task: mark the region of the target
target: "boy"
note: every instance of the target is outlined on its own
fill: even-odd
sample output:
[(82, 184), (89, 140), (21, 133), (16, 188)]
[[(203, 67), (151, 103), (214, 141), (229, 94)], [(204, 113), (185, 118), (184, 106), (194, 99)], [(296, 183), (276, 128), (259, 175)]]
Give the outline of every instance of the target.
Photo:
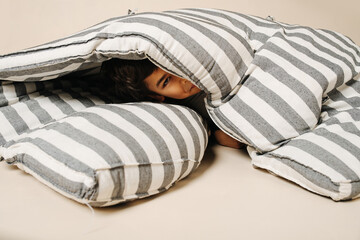
[(115, 95), (125, 102), (148, 101), (155, 101), (164, 102), (188, 106), (198, 112), (210, 125), (214, 133), (215, 138), (218, 143), (222, 145), (234, 148), (240, 148), (244, 145), (215, 127), (206, 111), (204, 103), (204, 92), (187, 80), (176, 76), (167, 72), (156, 66), (147, 59), (141, 60), (132, 60), (112, 59), (104, 62), (100, 71), (104, 74), (105, 80), (111, 80), (110, 86), (114, 86)]

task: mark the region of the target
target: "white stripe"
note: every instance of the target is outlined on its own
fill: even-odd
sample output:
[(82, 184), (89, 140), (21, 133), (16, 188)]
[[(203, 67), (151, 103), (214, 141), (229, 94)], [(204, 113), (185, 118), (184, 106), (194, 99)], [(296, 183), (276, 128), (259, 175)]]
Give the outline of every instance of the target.
[[(134, 195), (137, 193), (139, 186), (139, 180), (140, 182), (139, 175), (140, 177), (139, 166), (137, 165), (125, 164), (123, 168), (124, 170), (124, 182), (119, 183), (124, 185), (124, 189), (122, 195), (125, 197), (129, 195)], [(123, 149), (121, 148), (119, 147), (119, 149)]]
[[(186, 161), (188, 162), (188, 166), (186, 170), (181, 176), (180, 175), (178, 180), (180, 180), (184, 178), (190, 174), (192, 170), (195, 163), (196, 162), (190, 161)], [(181, 164), (184, 165), (184, 164), (185, 163)], [(199, 167), (199, 164), (198, 165)]]
[[(290, 88), (274, 77), (270, 74), (265, 72), (260, 68), (256, 68), (253, 73), (253, 76), (266, 87), (282, 99), (291, 106), (294, 111), (305, 121), (310, 128), (313, 128), (318, 122), (318, 118), (300, 96), (296, 93)], [(311, 87), (309, 83), (305, 83), (307, 81), (306, 76), (301, 77), (302, 74), (296, 76), (299, 77), (299, 81), (304, 81), (304, 84), (309, 90), (310, 92), (314, 91), (317, 102), (317, 106), (321, 107), (321, 99), (322, 93), (321, 89), (317, 88), (318, 84), (313, 84), (315, 85), (313, 89), (309, 88)], [(288, 66), (292, 73), (296, 73), (296, 70), (289, 66)], [(270, 55), (273, 61), (275, 58), (269, 51), (266, 55)], [(283, 62), (283, 65), (285, 65), (289, 62)], [(276, 64), (280, 65), (277, 59)], [(315, 92), (319, 90), (321, 92)], [(280, 58), (280, 56), (279, 59), (284, 60)]]
[[(255, 24), (251, 21), (244, 17), (235, 13), (229, 12), (225, 12), (221, 10), (213, 9), (209, 9), (209, 11), (224, 13), (231, 18), (232, 18), (239, 21), (244, 24), (248, 27), (253, 31), (256, 32), (260, 32), (268, 36), (272, 36), (277, 32), (279, 32), (279, 29), (270, 28), (261, 26)], [(250, 17), (254, 19), (256, 18)], [(258, 20), (257, 17), (256, 20)]]
[(225, 104), (221, 106), (221, 111), (223, 115), (227, 118), (225, 121), (229, 119), (235, 120), (236, 118), (236, 121), (231, 121), (233, 125), (237, 128), (242, 130), (245, 136), (249, 139), (251, 139), (256, 146), (261, 148), (262, 151), (270, 151), (277, 147), (270, 142), (250, 123), (239, 113), (228, 104)]
[[(338, 145), (334, 142), (326, 138), (327, 137), (320, 136), (311, 132), (306, 136), (300, 136), (299, 139), (305, 139), (310, 142), (323, 148), (331, 154), (333, 155), (346, 165), (352, 170), (360, 177), (360, 162), (358, 158), (357, 160), (357, 157), (353, 155), (345, 149)], [(343, 134), (346, 133), (342, 130), (339, 134), (339, 132), (333, 132), (336, 134), (344, 138), (349, 137), (349, 134)], [(356, 139), (358, 143), (360, 142), (358, 138), (356, 138)], [(354, 139), (353, 136), (352, 139)]]
[[(276, 44), (276, 45), (285, 50), (292, 53), (292, 54), (305, 63), (311, 66), (321, 73), (325, 77), (328, 82), (329, 83), (327, 88), (324, 93), (324, 95), (335, 87), (337, 76), (335, 72), (330, 68), (322, 63), (311, 58), (305, 54), (292, 47), (289, 43), (280, 38), (277, 38), (272, 41)], [(309, 42), (305, 41), (300, 38), (294, 37), (288, 37), (289, 39), (290, 40), (302, 46), (307, 48), (310, 52), (326, 59), (329, 59), (334, 58), (325, 53), (320, 51), (312, 46)], [(334, 60), (333, 62), (338, 62), (338, 60)], [(340, 63), (340, 65), (342, 64), (344, 63)]]
[[(335, 43), (339, 45), (346, 50), (350, 52), (355, 59), (359, 62), (360, 61), (360, 57), (359, 53), (360, 51), (360, 47), (355, 44), (348, 38), (343, 35), (333, 31), (332, 32), (343, 39), (346, 42), (350, 45), (356, 48), (358, 52), (356, 52), (353, 48), (349, 47), (339, 40), (332, 35), (320, 29), (319, 28), (318, 33), (319, 33), (326, 37)], [(351, 62), (353, 62), (352, 60)]]
[[(331, 44), (323, 40), (307, 29), (305, 28), (299, 28), (295, 29), (287, 29), (287, 32), (292, 33), (301, 33), (306, 35), (313, 39), (314, 42), (318, 43), (318, 44), (334, 53), (345, 58), (350, 62), (353, 62), (353, 59), (347, 54), (343, 51), (339, 49)], [(343, 62), (338, 59), (330, 56), (330, 55), (327, 56), (331, 57), (329, 60), (333, 61), (332, 59), (342, 63)], [(289, 37), (292, 38), (299, 38), (297, 37)]]
[[(213, 80), (204, 67), (187, 48), (177, 41), (170, 35), (157, 27), (139, 23), (126, 24), (122, 23), (117, 23), (105, 29), (110, 32), (115, 31), (121, 26), (123, 32), (124, 31), (138, 32), (158, 38), (159, 34), (169, 40), (163, 42), (165, 48), (174, 54), (174, 47), (176, 47), (175, 55), (182, 64), (189, 67), (189, 69), (199, 80), (200, 78), (203, 85), (214, 94), (211, 96), (215, 99), (221, 97), (220, 90), (216, 84), (214, 78)], [(138, 52), (146, 52), (152, 56), (161, 56), (163, 53), (153, 46), (149, 41), (141, 39), (137, 37), (121, 37), (123, 38), (109, 39), (97, 47), (98, 51), (105, 52), (114, 53), (113, 49), (117, 49), (118, 52), (123, 52), (133, 48), (134, 43), (136, 43), (136, 48)], [(207, 50), (211, 50), (213, 55), (218, 55), (218, 46), (214, 49), (207, 48)], [(185, 27), (184, 31), (190, 31), (189, 27)], [(176, 73), (182, 76), (181, 72), (177, 71)], [(196, 34), (190, 32), (187, 34)], [(156, 20), (157, 15), (154, 16)], [(208, 42), (208, 39), (204, 40)], [(171, 63), (166, 65), (172, 65)], [(151, 17), (150, 15), (146, 17)], [(169, 18), (166, 18), (165, 21)], [(209, 52), (210, 56), (211, 52)]]
[[(245, 66), (249, 66), (253, 59), (253, 58), (246, 47), (237, 39), (232, 35), (220, 28), (220, 27), (205, 23), (203, 21), (199, 21), (195, 23), (197, 23), (202, 26), (215, 33), (223, 37), (226, 42), (233, 47), (236, 52), (238, 53), (241, 58), (241, 59)], [(239, 75), (235, 65), (234, 64), (229, 58), (225, 58), (225, 61), (221, 61), (220, 67), (222, 67), (225, 74), (233, 72), (235, 76), (232, 76), (230, 79), (228, 75), (229, 84), (231, 85), (231, 89), (235, 87), (239, 82), (242, 77), (242, 76)], [(217, 46), (216, 42), (213, 47)], [(227, 55), (224, 51), (222, 54)], [(218, 46), (218, 47), (222, 50), (221, 46)], [(216, 56), (214, 56), (214, 59), (216, 59)], [(204, 35), (204, 37), (208, 37), (206, 36)]]
[[(188, 158), (192, 160), (196, 161), (195, 156), (194, 141), (188, 129), (177, 115), (172, 111), (166, 107), (156, 104), (157, 105), (151, 104), (154, 107), (158, 109), (168, 116), (170, 118), (177, 128), (185, 141), (185, 146), (186, 144), (187, 150)], [(174, 164), (174, 172), (175, 170), (174, 176), (171, 182), (172, 183), (178, 180), (181, 176), (180, 177), (182, 167), (184, 164), (184, 159), (177, 158), (173, 158)], [(177, 106), (180, 111), (185, 109), (183, 107)], [(191, 115), (189, 119), (191, 123), (194, 122), (190, 120), (192, 119)], [(175, 145), (179, 148), (182, 146), (180, 146)], [(201, 145), (200, 148), (204, 148)], [(198, 130), (196, 127), (194, 129)], [(150, 103), (145, 103), (148, 104)]]
[[(46, 152), (42, 151), (39, 147), (29, 142), (20, 142), (12, 145), (4, 151), (4, 158), (7, 159), (20, 154), (25, 153), (35, 159), (42, 165), (57, 173), (68, 180), (76, 182), (83, 183), (88, 187), (93, 187), (94, 183), (92, 178), (88, 176), (83, 173), (76, 171), (68, 167), (64, 164), (46, 153)], [(36, 136), (31, 136), (34, 137)]]
[[(31, 169), (30, 169), (23, 165), (19, 163), (14, 164), (20, 169), (21, 169), (25, 172), (28, 173), (33, 176), (42, 183), (54, 190), (58, 192), (64, 196), (79, 202), (85, 204), (86, 204), (93, 201), (87, 199), (81, 198), (78, 196), (71, 193), (69, 193), (58, 188), (50, 182), (44, 179)], [(88, 183), (84, 184), (91, 187), (91, 188), (94, 187), (94, 182), (91, 183), (92, 179), (91, 178), (90, 182), (88, 178), (86, 181)]]
[[(81, 117), (71, 117), (64, 120), (68, 123), (74, 127), (74, 128), (79, 129), (91, 136), (97, 139), (101, 136), (101, 140), (106, 144), (117, 154), (119, 159), (123, 162), (124, 166), (125, 181), (124, 186), (124, 190), (123, 195), (131, 195), (136, 193), (138, 189), (139, 181), (139, 172), (138, 163), (133, 153), (124, 142), (109, 132), (103, 130), (94, 125), (85, 119)], [(102, 196), (102, 198), (111, 197), (113, 189), (112, 188), (110, 195)], [(105, 177), (108, 173), (103, 173)]]
[[(318, 101), (318, 105), (320, 106), (323, 93), (323, 90), (320, 84), (311, 76), (301, 70), (294, 65), (286, 59), (279, 55), (273, 52), (264, 49), (258, 53), (261, 56), (267, 57), (277, 65), (284, 69), (289, 75), (294, 77), (296, 79), (302, 84), (311, 92), (312, 92), (317, 99)], [(292, 50), (289, 49), (285, 49), (288, 53)], [(308, 109), (307, 110), (307, 111), (311, 111), (307, 106), (303, 106)], [(262, 82), (268, 82), (270, 81), (266, 81), (262, 79)], [(290, 92), (290, 89), (286, 90)], [(275, 81), (279, 82), (279, 80)], [(297, 56), (296, 54), (293, 55)], [(299, 60), (302, 61), (302, 59)], [(273, 84), (273, 82), (270, 83)], [(276, 89), (275, 86), (274, 89)], [(280, 92), (282, 91), (277, 91)], [(286, 94), (281, 94), (284, 95)]]
[(354, 80), (359, 81), (360, 81), (360, 73), (358, 74), (354, 77), (353, 78)]
[[(190, 112), (186, 110), (182, 107), (174, 105), (174, 107), (175, 107), (185, 115), (190, 121), (189, 121), (190, 123), (196, 131), (198, 138), (200, 142), (200, 153), (203, 153), (208, 142), (208, 136), (206, 130), (207, 129), (204, 129), (204, 133), (206, 134), (204, 137), (203, 131), (200, 129), (204, 127), (203, 126), (199, 126), (195, 121), (192, 121), (193, 117), (190, 113)], [(198, 120), (200, 122), (204, 121), (199, 117)], [(202, 156), (200, 156), (200, 159), (202, 159)], [(190, 154), (189, 156), (191, 156)]]
[[(54, 49), (45, 53), (41, 52), (35, 55), (18, 56), (15, 60), (16, 63), (12, 67), (19, 67), (48, 61), (55, 57), (58, 58), (68, 58), (73, 56), (76, 52), (80, 52), (73, 49), (63, 49), (63, 52), (59, 53), (58, 50)], [(3, 79), (5, 80), (18, 81), (23, 81), (28, 78), (38, 77), (50, 77), (51, 80), (55, 78), (59, 75), (53, 76), (48, 75), (53, 75), (69, 71), (73, 71), (79, 68), (82, 63), (73, 63), (64, 68), (55, 70), (48, 72), (32, 73), (28, 75), (11, 76)], [(68, 48), (72, 48), (70, 45)], [(33, 58), (36, 57), (36, 60)], [(42, 79), (45, 80), (47, 79)]]
[[(282, 147), (275, 150), (274, 153), (276, 155), (285, 157), (289, 157), (298, 163), (325, 175), (329, 177), (333, 182), (342, 182), (347, 181), (347, 179), (334, 169), (330, 167), (321, 161), (319, 159), (308, 153), (299, 148), (288, 145), (286, 147)], [(310, 139), (305, 139), (308, 140)]]
[[(142, 119), (148, 123), (153, 129), (155, 131), (161, 136), (170, 152), (172, 160), (173, 159), (181, 159), (181, 156), (179, 148), (174, 138), (171, 134), (165, 127), (163, 123), (162, 123), (150, 113), (136, 106), (130, 104), (126, 105), (125, 104), (121, 106), (121, 108), (129, 111), (141, 119)], [(173, 120), (172, 116), (170, 116), (170, 119)], [(162, 108), (161, 111), (165, 112)], [(170, 113), (165, 114), (169, 116), (168, 114), (172, 114)], [(156, 107), (155, 104), (154, 107)]]
[(5, 98), (8, 102), (8, 105), (11, 105), (18, 102), (19, 100), (16, 93), (14, 84), (10, 82), (6, 83), (3, 83), (2, 86), (3, 90), (3, 94)]
[(98, 180), (98, 194), (96, 200), (99, 201), (110, 201), (115, 186), (110, 172), (112, 170), (97, 170), (96, 172), (96, 176)]
[[(100, 108), (89, 108), (84, 111), (95, 113), (103, 117), (108, 121), (117, 126), (122, 126), (122, 129), (132, 135), (141, 146), (143, 146), (143, 150), (145, 151), (148, 158), (151, 163), (152, 173), (153, 178), (149, 189), (158, 189), (162, 185), (164, 178), (164, 170), (163, 165), (159, 151), (153, 143), (151, 139), (134, 125), (112, 111)], [(117, 105), (113, 105), (113, 106), (121, 108), (121, 106)]]
[[(335, 57), (334, 57), (327, 53), (320, 50), (313, 45), (309, 42), (301, 39), (302, 38), (297, 37), (293, 36), (295, 37), (288, 37), (288, 39), (301, 45), (306, 47), (307, 48), (313, 53), (323, 57), (326, 59), (339, 66), (344, 70), (344, 77), (345, 81), (351, 79), (352, 77), (352, 70), (341, 60)], [(288, 31), (289, 33), (293, 32), (297, 33), (297, 32), (306, 34), (307, 35), (313, 38), (315, 42), (331, 51), (336, 54), (345, 58), (351, 62), (353, 62), (353, 61), (348, 55), (329, 44), (317, 37), (309, 31), (305, 29), (301, 28), (303, 29), (289, 30)]]
[(65, 122), (93, 137), (97, 139), (101, 136), (100, 140), (110, 147), (119, 157), (124, 164), (129, 165), (134, 165), (138, 166), (138, 162), (137, 162), (135, 157), (132, 152), (125, 143), (111, 133), (104, 130), (94, 125), (90, 122), (84, 118), (80, 116), (75, 116), (73, 117), (69, 117), (62, 120), (58, 121), (60, 123)]
[(72, 97), (69, 93), (65, 92), (62, 91), (64, 90), (57, 90), (52, 92), (55, 94), (57, 94), (57, 96), (65, 102), (75, 111), (80, 111), (85, 108), (87, 108), (77, 99)]
[(326, 104), (328, 106), (335, 109), (335, 110), (340, 111), (344, 111), (354, 109), (354, 107), (350, 105), (346, 102), (341, 100), (333, 101), (330, 99), (329, 99)]
[(313, 192), (326, 196), (330, 196), (334, 201), (340, 200), (345, 198), (351, 194), (351, 184), (344, 183), (344, 187), (341, 183), (339, 188), (339, 192), (333, 192), (327, 189), (321, 187), (312, 182), (306, 178), (297, 171), (283, 163), (272, 157), (266, 157), (263, 155), (258, 155), (254, 149), (248, 147), (248, 150), (252, 159), (252, 164), (257, 167), (268, 170), (277, 175), (294, 182), (307, 189)]
[(48, 130), (44, 129), (40, 129), (33, 132), (26, 136), (34, 139), (38, 138), (50, 143), (68, 154), (79, 161), (90, 167), (94, 169), (108, 169), (110, 166), (105, 159), (92, 149), (86, 146), (81, 144), (73, 139), (55, 130), (50, 129)]
[[(248, 37), (246, 33), (243, 29), (236, 27), (227, 19), (214, 15), (189, 9), (186, 9), (177, 11), (174, 12), (179, 13), (185, 18), (193, 18), (193, 16), (189, 16), (183, 13), (188, 13), (197, 15), (198, 16), (202, 16), (210, 19), (220, 24), (217, 27), (213, 26), (213, 22), (209, 21), (207, 21), (199, 17), (197, 23), (210, 29), (222, 36), (226, 36), (225, 39), (228, 39), (232, 41), (230, 42), (240, 42), (235, 38), (229, 34), (225, 31), (221, 29), (225, 26), (230, 29), (234, 31), (242, 37), (242, 38), (247, 39)], [(240, 48), (238, 51), (242, 58), (243, 59), (251, 61), (252, 57), (249, 53), (245, 47), (243, 47), (240, 52)], [(246, 60), (244, 63), (248, 66), (249, 63)], [(202, 21), (204, 21), (210, 24), (206, 24)], [(210, 9), (205, 9), (208, 10)]]
[[(298, 134), (297, 130), (292, 127), (287, 120), (274, 109), (265, 101), (252, 92), (250, 89), (245, 86), (244, 85), (239, 93), (243, 101), (257, 113), (261, 113), (261, 117), (270, 125), (281, 135), (282, 135), (283, 139), (288, 139), (297, 136)], [(236, 119), (235, 117), (231, 119)]]
[(80, 92), (81, 96), (85, 97), (89, 100), (95, 105), (98, 105), (105, 104), (104, 100), (100, 99), (99, 97), (95, 95), (91, 95), (91, 94), (89, 95), (81, 93)]
[(18, 114), (21, 118), (27, 125), (28, 128), (31, 129), (38, 127), (42, 125), (41, 123), (34, 113), (29, 109), (27, 105), (22, 102), (20, 102), (11, 106), (13, 107), (13, 108)]
[[(162, 21), (173, 26), (176, 26), (177, 29), (180, 29), (192, 38), (196, 37), (195, 41), (199, 43), (206, 43), (206, 46), (201, 46), (206, 48), (208, 54), (216, 61), (221, 60), (222, 64), (218, 65), (229, 80), (236, 77), (229, 73), (236, 73), (239, 82), (242, 77), (237, 74), (237, 70), (222, 48), (217, 45), (214, 41), (195, 28), (180, 21), (176, 20), (173, 18), (168, 16), (152, 15), (146, 15), (146, 17), (151, 18), (158, 19), (156, 20)], [(236, 49), (238, 46), (240, 49), (244, 49), (244, 46), (237, 40), (232, 43), (237, 43), (237, 45), (233, 47)], [(223, 56), (220, 60), (219, 56)], [(169, 49), (171, 49), (169, 45)]]
[(246, 144), (247, 145), (252, 145), (249, 143), (241, 136), (236, 132), (226, 126), (220, 118), (214, 113), (214, 109), (211, 107), (207, 105), (206, 106), (209, 112), (209, 115), (212, 120), (216, 125), (220, 129), (228, 135), (241, 142)]
[(48, 97), (45, 97), (41, 95), (36, 99), (41, 108), (42, 108), (50, 115), (52, 119), (56, 120), (64, 117), (66, 115), (53, 103), (52, 103)]
[(344, 97), (350, 99), (348, 98), (352, 98), (354, 97), (358, 98), (360, 94), (351, 86), (349, 86), (345, 84), (344, 84), (337, 88), (337, 89)]
[[(333, 116), (332, 117), (332, 118), (336, 118), (340, 123), (345, 123), (350, 122), (354, 123), (355, 121), (349, 113), (345, 111), (341, 112), (340, 112)], [(330, 119), (330, 117), (327, 112), (323, 112), (321, 116), (324, 123), (325, 124), (320, 124), (317, 128), (323, 127), (327, 127), (329, 125), (326, 125), (326, 121)]]

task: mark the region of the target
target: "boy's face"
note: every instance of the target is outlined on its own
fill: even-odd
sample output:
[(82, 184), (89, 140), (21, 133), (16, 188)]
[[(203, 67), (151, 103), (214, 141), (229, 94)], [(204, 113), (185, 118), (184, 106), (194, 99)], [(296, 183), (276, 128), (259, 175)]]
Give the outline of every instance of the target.
[(151, 75), (144, 79), (146, 85), (149, 90), (161, 96), (167, 97), (175, 99), (183, 99), (191, 96), (201, 91), (200, 89), (187, 80), (173, 75), (164, 71), (158, 67)]

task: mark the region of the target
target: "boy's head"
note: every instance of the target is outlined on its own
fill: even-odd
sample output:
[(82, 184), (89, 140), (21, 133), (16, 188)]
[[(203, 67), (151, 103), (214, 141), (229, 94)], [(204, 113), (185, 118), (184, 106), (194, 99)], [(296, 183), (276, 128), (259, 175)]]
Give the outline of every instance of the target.
[(111, 59), (103, 63), (101, 70), (107, 80), (111, 80), (114, 84), (116, 95), (124, 101), (130, 102), (131, 101), (143, 101), (153, 99), (160, 101), (163, 101), (167, 97), (175, 99), (183, 99), (191, 96), (201, 91), (200, 89), (187, 80), (166, 72), (152, 63), (148, 59), (140, 60), (133, 60)]

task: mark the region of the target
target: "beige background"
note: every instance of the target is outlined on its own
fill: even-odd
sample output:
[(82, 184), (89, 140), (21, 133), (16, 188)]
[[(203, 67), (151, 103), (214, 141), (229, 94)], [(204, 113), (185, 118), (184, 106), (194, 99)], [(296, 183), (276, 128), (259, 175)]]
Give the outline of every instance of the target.
[(0, 0), (0, 27), (1, 31), (0, 46), (0, 54), (2, 54), (37, 45), (65, 36), (112, 17), (127, 14), (127, 9), (136, 9), (140, 12), (149, 11), (157, 11), (190, 7), (202, 7), (221, 8), (264, 17), (271, 15), (278, 21), (334, 30), (342, 33), (352, 38), (356, 43), (360, 45), (360, 1), (354, 0), (331, 1), (327, 0), (130, 0), (126, 1), (122, 0)]
[[(204, 239), (230, 239), (323, 240), (360, 240), (360, 199), (348, 202), (335, 203), (331, 200), (309, 192), (295, 185), (261, 170), (253, 169), (246, 152), (218, 146), (210, 146), (201, 166), (194, 174), (178, 183), (166, 193), (146, 199), (104, 209), (94, 209), (94, 213), (87, 207), (64, 197), (40, 183), (32, 177), (13, 167), (0, 162), (0, 240), (83, 239)], [(156, 11), (189, 7), (204, 7), (221, 8), (264, 17), (271, 15), (278, 21), (334, 30), (351, 37), (356, 43), (360, 44), (360, 0), (331, 1), (327, 0), (199, 0), (183, 0), (179, 1), (161, 0), (22, 0), (0, 0), (0, 54), (8, 53), (60, 38), (112, 17), (126, 14), (128, 8), (140, 11)]]

